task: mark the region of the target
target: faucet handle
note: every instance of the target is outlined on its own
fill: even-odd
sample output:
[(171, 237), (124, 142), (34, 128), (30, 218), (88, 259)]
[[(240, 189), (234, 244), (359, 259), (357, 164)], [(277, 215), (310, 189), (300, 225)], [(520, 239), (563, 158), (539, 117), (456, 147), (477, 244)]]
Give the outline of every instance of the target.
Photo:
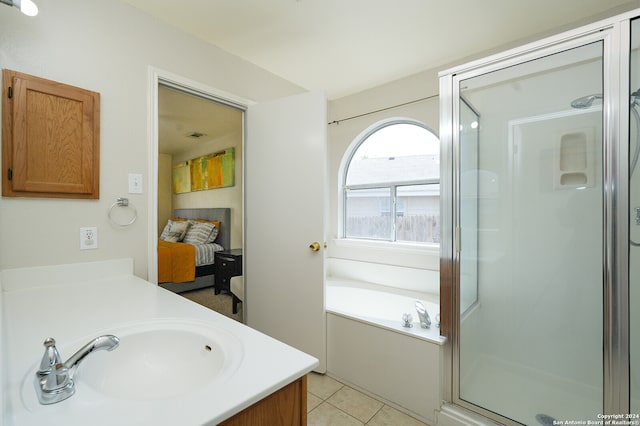
[(431, 324), (431, 320), (426, 308), (425, 307), (420, 301), (416, 301), (415, 303), (415, 307), (417, 311), (419, 318), (421, 327), (424, 328), (430, 328)]
[(53, 371), (55, 365), (63, 363), (62, 358), (59, 353), (56, 347), (56, 343), (53, 338), (49, 337), (44, 342), (45, 351), (41, 360), (39, 369), (37, 373), (40, 376), (44, 376)]
[(65, 388), (70, 382), (70, 378), (69, 369), (61, 363), (58, 363), (52, 367), (52, 371), (48, 375), (42, 386), (43, 391), (54, 391)]

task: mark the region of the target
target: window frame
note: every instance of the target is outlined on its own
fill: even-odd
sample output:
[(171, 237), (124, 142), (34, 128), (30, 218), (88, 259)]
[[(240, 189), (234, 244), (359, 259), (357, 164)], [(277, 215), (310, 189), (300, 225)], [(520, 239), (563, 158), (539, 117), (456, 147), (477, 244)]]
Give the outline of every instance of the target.
[[(338, 233), (337, 244), (343, 246), (398, 249), (410, 252), (418, 251), (422, 252), (439, 250), (440, 244), (435, 243), (404, 241), (397, 241), (397, 219), (396, 215), (397, 203), (397, 188), (402, 186), (423, 185), (440, 185), (440, 177), (430, 179), (399, 181), (376, 182), (352, 185), (346, 185), (347, 174), (354, 156), (361, 145), (374, 133), (386, 127), (399, 124), (407, 124), (419, 126), (432, 134), (440, 141), (438, 134), (432, 129), (418, 120), (402, 117), (396, 117), (388, 119), (377, 121), (355, 137), (343, 155), (340, 167), (338, 186)], [(392, 226), (391, 240), (369, 238), (347, 237), (347, 221), (346, 217), (347, 195), (350, 190), (373, 189), (386, 189), (390, 189)]]

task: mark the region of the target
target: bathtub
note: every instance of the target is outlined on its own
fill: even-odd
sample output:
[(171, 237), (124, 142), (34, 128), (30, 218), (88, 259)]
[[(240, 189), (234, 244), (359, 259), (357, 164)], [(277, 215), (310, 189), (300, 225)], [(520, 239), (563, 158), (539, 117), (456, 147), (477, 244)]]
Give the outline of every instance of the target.
[[(438, 297), (433, 294), (394, 288), (358, 281), (329, 277), (326, 282), (325, 294), (327, 318), (327, 373), (350, 386), (384, 401), (388, 404), (415, 417), (428, 424), (436, 424), (436, 411), (440, 408), (441, 394), (441, 363), (445, 338), (440, 336), (435, 317), (439, 312)], [(421, 329), (414, 304), (417, 299), (423, 303), (432, 319), (432, 326), (428, 329)], [(402, 315), (409, 312), (413, 318), (413, 328), (402, 327)]]
[[(358, 320), (375, 326), (439, 344), (443, 342), (443, 338), (439, 334), (439, 324), (437, 320), (439, 316), (439, 300), (438, 295), (394, 288), (370, 283), (334, 278), (328, 278), (326, 285), (326, 311), (339, 315)], [(415, 306), (416, 301), (422, 302), (426, 309), (432, 321), (432, 326), (428, 329), (421, 328)], [(402, 325), (402, 318), (404, 313), (409, 313), (413, 318), (413, 327), (407, 328)]]

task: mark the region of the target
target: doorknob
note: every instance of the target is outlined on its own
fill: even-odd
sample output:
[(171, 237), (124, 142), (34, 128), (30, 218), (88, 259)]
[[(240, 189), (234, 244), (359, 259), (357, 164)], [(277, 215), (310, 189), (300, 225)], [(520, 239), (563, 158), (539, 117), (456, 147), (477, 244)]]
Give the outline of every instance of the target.
[(320, 250), (321, 246), (321, 245), (318, 241), (311, 243), (309, 246), (310, 250), (316, 252)]

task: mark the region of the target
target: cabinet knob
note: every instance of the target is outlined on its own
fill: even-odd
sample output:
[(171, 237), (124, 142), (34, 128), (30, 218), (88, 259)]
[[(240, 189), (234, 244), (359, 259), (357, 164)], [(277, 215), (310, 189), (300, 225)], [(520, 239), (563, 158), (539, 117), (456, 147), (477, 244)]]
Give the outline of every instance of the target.
[(309, 247), (311, 251), (316, 252), (320, 250), (321, 246), (321, 244), (317, 241), (310, 244)]

